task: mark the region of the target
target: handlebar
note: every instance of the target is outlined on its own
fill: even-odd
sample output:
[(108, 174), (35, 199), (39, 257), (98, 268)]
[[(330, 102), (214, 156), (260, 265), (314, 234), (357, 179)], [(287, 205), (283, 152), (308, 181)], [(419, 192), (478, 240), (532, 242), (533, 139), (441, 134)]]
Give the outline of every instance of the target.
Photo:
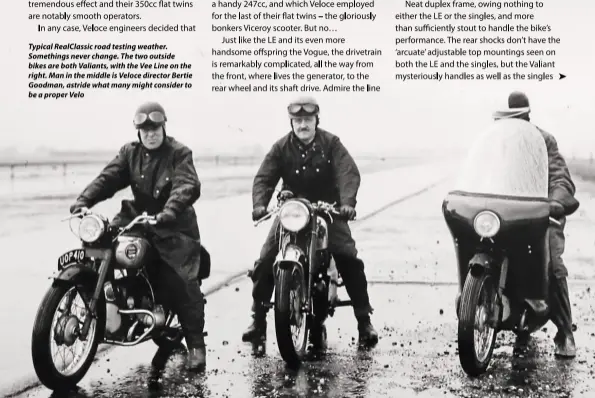
[[(311, 204), (312, 208), (313, 208), (315, 213), (324, 213), (330, 215), (332, 220), (332, 215), (341, 217), (341, 213), (336, 209), (336, 203), (330, 203), (322, 201), (320, 201)], [(269, 219), (278, 213), (285, 201), (279, 201), (275, 207), (264, 216), (253, 223), (255, 227), (261, 223)]]
[(127, 225), (121, 229), (122, 232), (126, 231), (130, 229), (135, 225), (140, 224), (147, 223), (150, 225), (156, 225), (157, 221), (155, 216), (149, 215), (145, 212), (143, 212), (143, 213), (135, 218)]
[[(156, 225), (157, 223), (156, 216), (150, 215), (149, 216), (147, 212), (143, 212), (142, 214), (136, 217), (127, 225), (119, 229), (121, 233), (130, 230), (134, 226), (138, 224), (142, 224), (146, 223), (150, 225)], [(92, 211), (86, 208), (82, 208), (79, 212), (76, 212), (61, 221), (66, 221), (71, 220), (74, 218), (82, 218), (93, 213)]]
[(552, 217), (549, 217), (550, 224), (554, 224), (558, 226), (561, 226), (562, 225), (560, 221), (557, 220)]

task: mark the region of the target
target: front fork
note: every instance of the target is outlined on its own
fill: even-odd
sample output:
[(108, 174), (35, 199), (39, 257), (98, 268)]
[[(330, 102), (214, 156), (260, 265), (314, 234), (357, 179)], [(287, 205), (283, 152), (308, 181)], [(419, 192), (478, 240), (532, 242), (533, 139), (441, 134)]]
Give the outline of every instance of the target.
[[(487, 320), (488, 325), (493, 328), (497, 329), (500, 325), (503, 319), (503, 303), (504, 289), (505, 289), (509, 263), (508, 258), (505, 256), (500, 267), (499, 279), (495, 296), (491, 303), (490, 316)], [(481, 272), (494, 272), (493, 261), (488, 261), (483, 264), (476, 264), (475, 266), (484, 268)], [(459, 292), (457, 295), (455, 304), (457, 315), (459, 314), (461, 293)], [(470, 267), (469, 272), (473, 271)]]
[(98, 250), (96, 254), (87, 248), (87, 252), (91, 252), (90, 257), (101, 259), (101, 261), (98, 272), (99, 276), (92, 296), (88, 304), (88, 309), (80, 335), (81, 340), (86, 340), (87, 335), (93, 318), (97, 319), (97, 305), (99, 301), (100, 295), (104, 294), (103, 290), (103, 286), (106, 279), (113, 256), (113, 250)]
[(500, 268), (499, 281), (497, 288), (496, 296), (492, 303), (492, 308), (490, 312), (490, 317), (488, 320), (488, 324), (493, 328), (497, 329), (503, 320), (503, 314), (504, 316), (503, 307), (503, 299), (508, 269), (508, 257), (505, 256), (503, 260)]

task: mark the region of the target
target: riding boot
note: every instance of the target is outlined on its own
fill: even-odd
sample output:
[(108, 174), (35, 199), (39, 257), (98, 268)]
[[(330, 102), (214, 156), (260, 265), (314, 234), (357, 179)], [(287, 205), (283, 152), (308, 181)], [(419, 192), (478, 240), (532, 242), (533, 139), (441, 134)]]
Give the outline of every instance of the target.
[(194, 348), (189, 348), (187, 358), (187, 370), (202, 372), (206, 367), (206, 350), (205, 346), (201, 346)]
[(372, 346), (378, 343), (378, 338), (379, 340), (378, 334), (374, 328), (371, 323), (370, 316), (366, 315), (357, 317), (358, 325), (359, 336), (359, 340), (360, 344), (363, 344), (368, 346)]
[(252, 316), (253, 320), (242, 336), (242, 341), (245, 342), (266, 341), (266, 334), (267, 324), (266, 319), (267, 309), (263, 306), (255, 302), (252, 307), (253, 312)]
[(525, 354), (527, 351), (529, 343), (530, 338), (530, 334), (527, 332), (522, 331), (524, 332), (517, 332), (513, 352), (514, 355), (518, 355)]
[(552, 278), (551, 283), (550, 299), (551, 305), (551, 320), (556, 325), (558, 332), (554, 338), (554, 342), (556, 346), (555, 355), (561, 357), (572, 358), (576, 356), (576, 348), (572, 328), (572, 318), (571, 307), (567, 282), (566, 278)]
[(326, 327), (324, 323), (320, 324), (315, 323), (310, 330), (309, 335), (309, 341), (313, 349), (319, 351), (326, 350), (327, 346), (327, 336)]

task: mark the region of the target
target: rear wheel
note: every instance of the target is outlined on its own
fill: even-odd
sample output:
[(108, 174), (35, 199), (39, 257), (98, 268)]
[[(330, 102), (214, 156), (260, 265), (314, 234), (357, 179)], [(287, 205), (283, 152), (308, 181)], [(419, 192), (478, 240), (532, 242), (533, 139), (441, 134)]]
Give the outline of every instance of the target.
[(495, 295), (495, 286), (493, 278), (487, 272), (476, 276), (469, 272), (466, 279), (460, 301), (458, 332), (458, 345), (460, 362), (465, 372), (471, 376), (477, 376), (485, 372), (490, 362), (494, 347), (497, 331), (488, 324), (488, 320), (491, 316), (490, 311)]
[(308, 329), (308, 318), (303, 310), (306, 299), (305, 279), (301, 268), (296, 266), (288, 270), (284, 270), (280, 269), (276, 283), (275, 290), (275, 326), (277, 342), (279, 347), (280, 353), (285, 362), (291, 365), (296, 365), (300, 363), (306, 354)]
[(106, 308), (103, 294), (97, 303), (97, 319), (92, 319), (86, 339), (81, 341), (79, 336), (88, 309), (84, 303), (89, 301), (93, 290), (69, 285), (57, 285), (51, 287), (44, 297), (38, 309), (33, 327), (32, 338), (32, 358), (35, 371), (41, 383), (51, 390), (60, 390), (73, 388), (84, 377), (94, 359), (99, 344), (103, 339), (106, 320)]

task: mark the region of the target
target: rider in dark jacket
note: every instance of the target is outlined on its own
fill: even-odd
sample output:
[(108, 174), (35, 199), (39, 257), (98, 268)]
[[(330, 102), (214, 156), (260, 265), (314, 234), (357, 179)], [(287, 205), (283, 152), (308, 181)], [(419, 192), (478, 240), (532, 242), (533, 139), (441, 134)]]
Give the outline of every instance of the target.
[[(548, 175), (549, 185), (550, 213), (552, 217), (560, 221), (561, 226), (551, 226), (548, 231), (551, 257), (550, 278), (550, 303), (551, 307), (550, 318), (558, 330), (554, 340), (556, 346), (555, 355), (562, 357), (576, 357), (576, 348), (572, 328), (572, 317), (567, 280), (568, 272), (562, 258), (565, 246), (564, 228), (566, 223), (566, 217), (576, 212), (580, 204), (574, 196), (576, 190), (566, 163), (563, 157), (559, 152), (556, 140), (552, 135), (536, 126), (544, 138), (547, 149), (549, 162), (549, 171)], [(530, 111), (529, 100), (524, 93), (516, 91), (509, 95), (508, 102), (511, 117), (530, 121), (529, 115)], [(516, 343), (521, 347), (525, 345), (527, 336), (520, 336)]]
[[(319, 107), (314, 98), (299, 98), (289, 105), (288, 109), (292, 131), (285, 135), (274, 144), (262, 163), (254, 179), (253, 190), (253, 221), (262, 218), (267, 212), (267, 207), (279, 180), (283, 179), (283, 191), (290, 191), (296, 196), (303, 197), (313, 202), (320, 200), (338, 204), (341, 213), (351, 220), (355, 217), (356, 196), (360, 185), (360, 174), (355, 162), (338, 137), (318, 127), (319, 121)], [(360, 342), (373, 345), (378, 342), (378, 335), (371, 324), (370, 317), (372, 310), (369, 300), (363, 262), (357, 256), (358, 252), (347, 221), (335, 219), (329, 226), (329, 248), (353, 304), (354, 311), (358, 324)], [(278, 233), (279, 220), (275, 219), (258, 259), (255, 263), (252, 274), (253, 286), (253, 322), (243, 335), (243, 341), (265, 340), (266, 336), (266, 307), (262, 304), (270, 302), (274, 288), (272, 268), (278, 248)]]
[(188, 368), (195, 370), (203, 370), (206, 362), (204, 335), (204, 298), (200, 288), (199, 270), (201, 257), (201, 246), (199, 230), (193, 205), (201, 195), (201, 185), (195, 169), (191, 150), (165, 133), (166, 116), (163, 107), (157, 103), (149, 102), (140, 106), (135, 114), (134, 125), (138, 132), (138, 141), (128, 143), (121, 147), (118, 154), (83, 191), (71, 207), (71, 213), (91, 207), (100, 202), (110, 198), (118, 191), (130, 186), (134, 197), (132, 201), (122, 200), (122, 210), (113, 218), (112, 225), (125, 226), (135, 217), (145, 211), (149, 214), (156, 214), (157, 224), (152, 229), (151, 239), (164, 265), (158, 269), (160, 284), (166, 287), (166, 295), (171, 301), (172, 308), (178, 316), (188, 347)]

